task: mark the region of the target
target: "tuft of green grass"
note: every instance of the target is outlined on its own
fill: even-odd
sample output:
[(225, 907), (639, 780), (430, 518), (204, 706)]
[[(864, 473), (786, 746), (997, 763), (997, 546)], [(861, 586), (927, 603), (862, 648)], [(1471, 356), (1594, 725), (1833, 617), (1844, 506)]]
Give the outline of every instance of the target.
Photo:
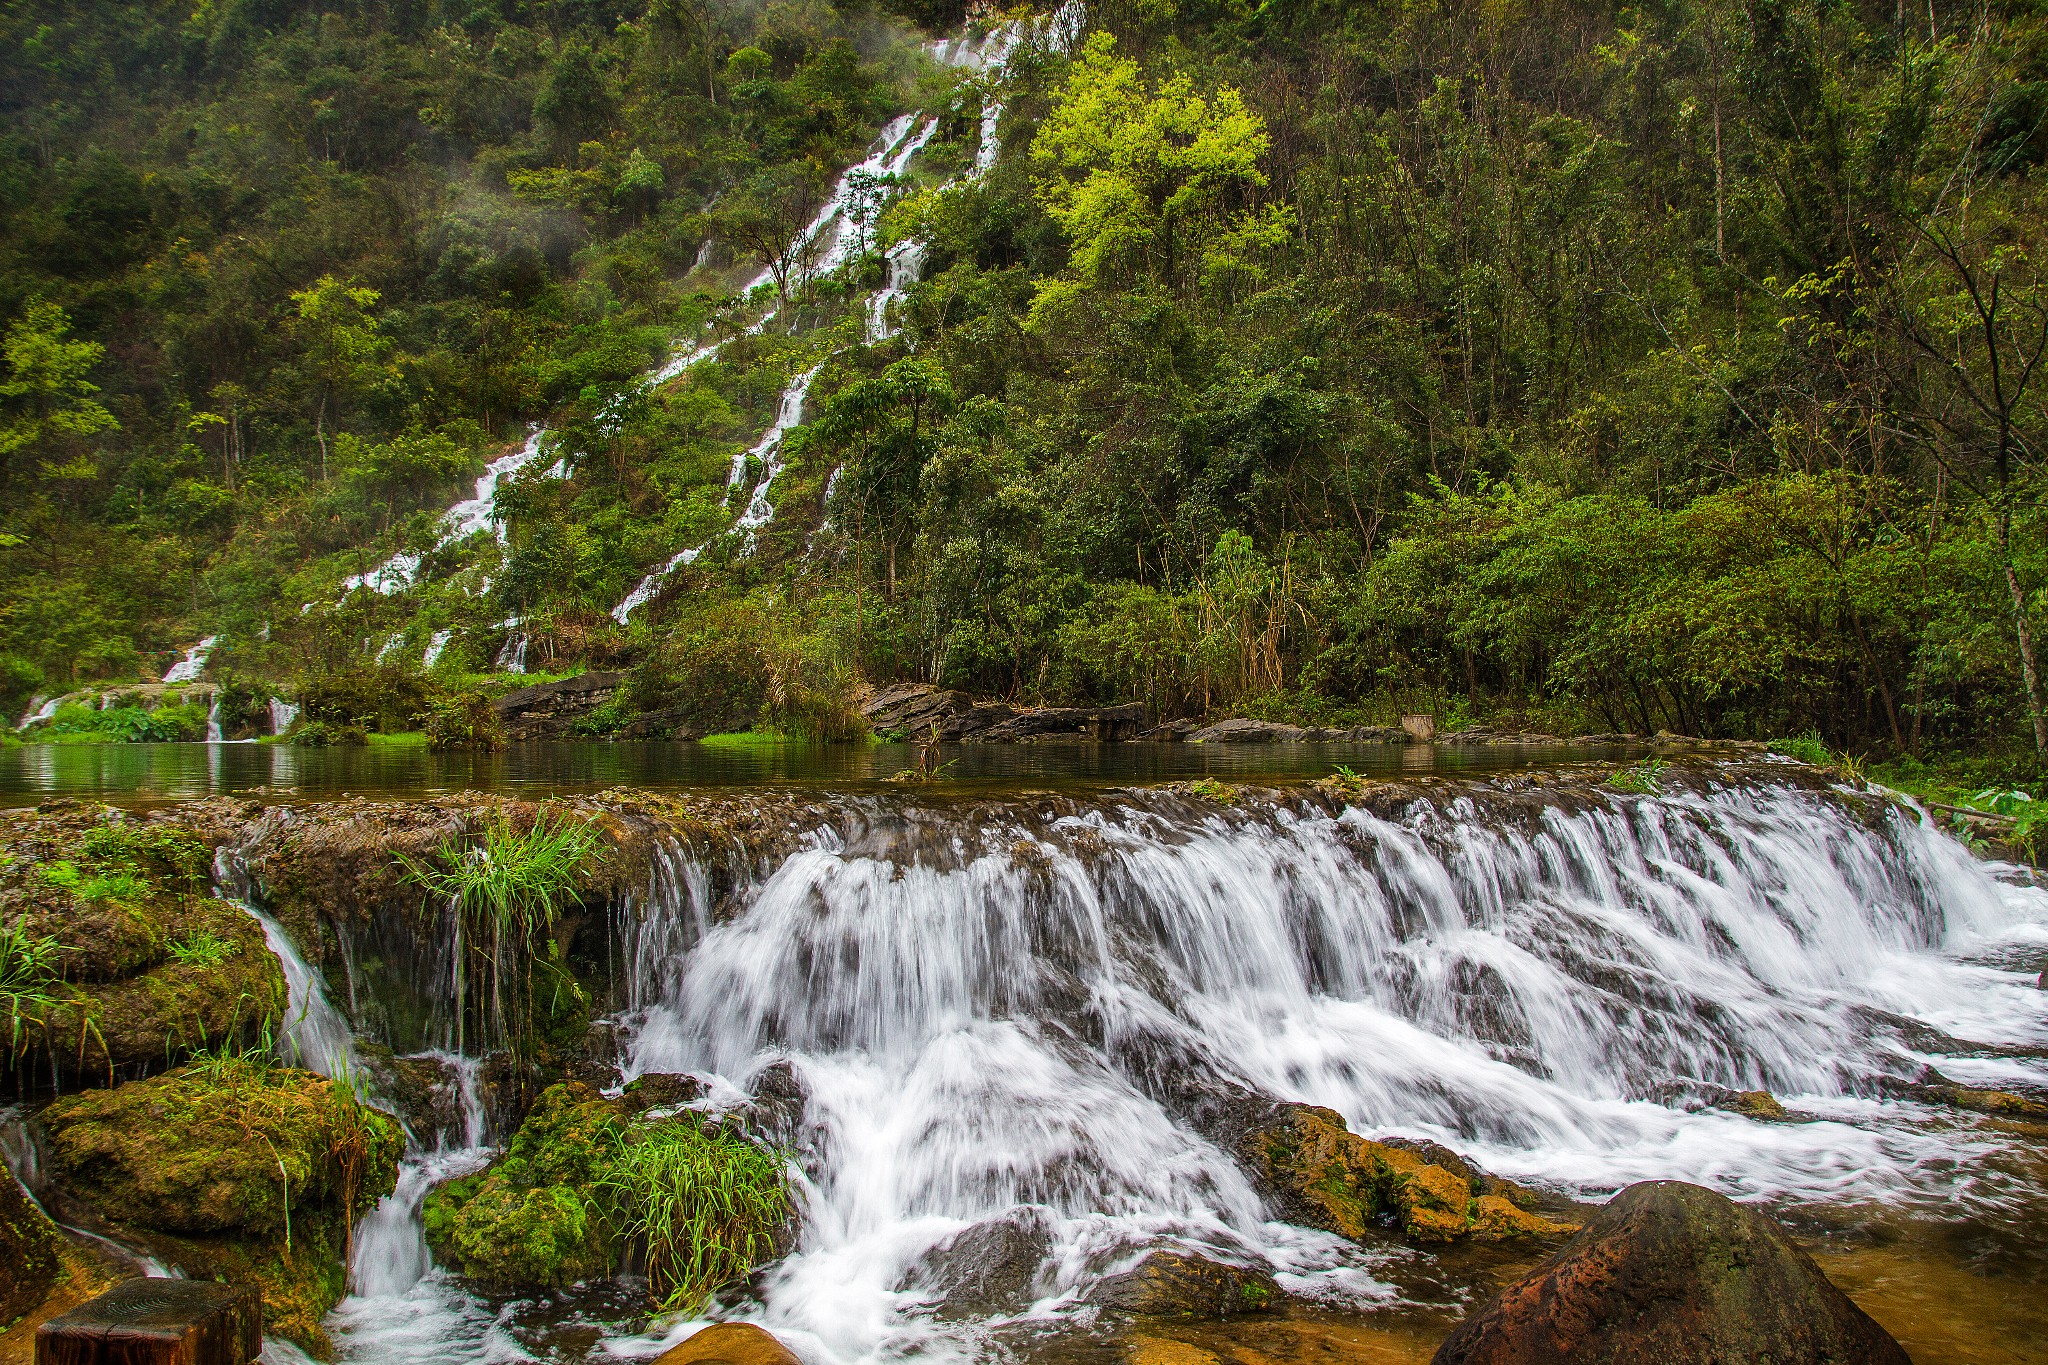
[(18, 1054), (24, 1045), (26, 1026), (41, 1021), (48, 1009), (57, 1003), (55, 988), (59, 980), (59, 959), (64, 950), (55, 937), (31, 935), (19, 919), (0, 927), (0, 1011), (4, 1011), (8, 1022), (10, 1054)]
[(1608, 780), (1607, 785), (1619, 791), (1641, 794), (1654, 794), (1660, 791), (1662, 774), (1670, 765), (1663, 759), (1654, 759), (1616, 772)]
[(46, 883), (69, 891), (81, 899), (92, 902), (117, 901), (132, 902), (145, 898), (149, 891), (148, 882), (132, 872), (121, 870), (89, 874), (82, 871), (70, 860), (57, 860), (41, 865), (37, 872)]
[(602, 1175), (600, 1187), (620, 1212), (621, 1232), (644, 1245), (649, 1285), (665, 1312), (694, 1312), (720, 1287), (745, 1274), (773, 1248), (777, 1230), (787, 1221), (793, 1206), (782, 1158), (723, 1128), (705, 1129), (693, 1115), (618, 1134), (618, 1146)]
[(425, 731), (407, 731), (388, 734), (371, 732), (366, 735), (367, 744), (371, 747), (394, 748), (425, 748), (428, 744), (428, 737)]
[[(486, 819), (477, 845), (458, 835), (441, 841), (431, 862), (397, 854), (404, 880), (453, 907), (468, 938), (468, 950), (482, 955), (491, 983), (491, 1015), (501, 1035), (516, 1046), (534, 1018), (532, 963), (537, 951), (559, 952), (549, 935), (565, 906), (582, 903), (578, 884), (596, 861), (602, 841), (593, 825), (567, 816), (551, 821), (545, 812), (537, 815), (531, 829), (522, 833), (500, 812)], [(505, 988), (516, 962), (524, 963), (524, 999), (508, 1002)]]
[(718, 748), (766, 748), (783, 746), (804, 741), (772, 729), (753, 729), (745, 731), (720, 733), (705, 736), (698, 741), (703, 746)]
[(168, 944), (167, 949), (172, 959), (180, 965), (207, 968), (216, 967), (238, 954), (240, 945), (232, 940), (223, 939), (207, 930), (200, 930), (188, 935), (185, 939)]
[(1832, 761), (1833, 755), (1817, 731), (1809, 731), (1796, 737), (1773, 739), (1767, 743), (1769, 752), (1794, 759), (1818, 767), (1828, 766)]

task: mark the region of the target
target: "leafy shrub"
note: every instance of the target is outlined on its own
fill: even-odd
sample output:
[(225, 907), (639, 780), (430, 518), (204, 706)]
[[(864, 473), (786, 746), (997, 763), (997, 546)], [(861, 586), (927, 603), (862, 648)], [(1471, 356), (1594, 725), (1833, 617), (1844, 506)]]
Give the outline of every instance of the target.
[(169, 943), (166, 948), (171, 958), (180, 965), (207, 968), (216, 967), (239, 952), (239, 944), (200, 929), (182, 939)]
[(1769, 751), (1814, 766), (1828, 766), (1832, 760), (1832, 753), (1817, 733), (1810, 731), (1795, 737), (1770, 740), (1768, 745)]
[(285, 738), (292, 744), (316, 747), (335, 746), (364, 746), (368, 744), (368, 734), (362, 726), (337, 723), (307, 718), (301, 714), (286, 733)]
[(504, 748), (505, 738), (502, 725), (487, 696), (482, 691), (473, 690), (435, 701), (426, 717), (427, 745), (434, 750), (467, 749), (494, 751)]
[[(418, 729), (429, 711), (435, 692), (425, 677), (400, 667), (371, 665), (319, 674), (302, 682), (298, 690), (302, 723), (309, 721), (366, 731), (396, 732)], [(318, 742), (301, 738), (295, 725), (292, 738), (298, 742)]]

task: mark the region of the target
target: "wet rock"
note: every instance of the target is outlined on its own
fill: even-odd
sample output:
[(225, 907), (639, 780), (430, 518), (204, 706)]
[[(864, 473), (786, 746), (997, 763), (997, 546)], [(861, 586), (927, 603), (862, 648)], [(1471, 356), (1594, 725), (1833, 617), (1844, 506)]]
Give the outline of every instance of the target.
[(1272, 1121), (1250, 1128), (1239, 1141), (1237, 1149), (1289, 1221), (1361, 1240), (1377, 1227), (1391, 1224), (1417, 1242), (1537, 1240), (1559, 1237), (1573, 1230), (1524, 1207), (1533, 1201), (1517, 1186), (1487, 1179), (1449, 1151), (1433, 1144), (1376, 1142), (1350, 1133), (1336, 1112), (1307, 1106), (1284, 1106)]
[(1124, 1354), (1127, 1365), (1221, 1365), (1221, 1357), (1198, 1346), (1166, 1338), (1143, 1335), (1134, 1335), (1126, 1340)]
[(780, 1060), (763, 1069), (755, 1079), (752, 1099), (738, 1112), (750, 1128), (775, 1145), (792, 1146), (801, 1131), (808, 1097), (804, 1084), (789, 1061)]
[(1103, 1278), (1089, 1294), (1089, 1301), (1107, 1309), (1154, 1317), (1221, 1317), (1274, 1307), (1282, 1296), (1272, 1276), (1263, 1269), (1230, 1264), (1190, 1252), (1163, 1250), (1150, 1251), (1133, 1269)]
[(1149, 724), (1149, 712), (1141, 702), (1105, 707), (1018, 707), (995, 701), (978, 701), (965, 694), (922, 684), (904, 684), (879, 691), (862, 704), (860, 713), (877, 734), (918, 741), (971, 742), (1020, 742), (1061, 739), (1123, 741), (1137, 738)]
[(746, 1365), (801, 1365), (797, 1356), (766, 1330), (749, 1323), (719, 1323), (704, 1329), (656, 1359), (652, 1365)]
[(625, 680), (625, 673), (592, 670), (577, 676), (520, 689), (493, 700), (490, 704), (508, 740), (559, 738), (569, 736), (574, 725), (613, 697)]
[(1746, 1117), (1762, 1121), (1781, 1121), (1789, 1117), (1785, 1108), (1769, 1091), (1757, 1090), (1730, 1093), (1716, 1102), (1715, 1107)]
[(937, 1316), (944, 1319), (981, 1318), (1019, 1313), (1036, 1299), (1035, 1284), (1040, 1267), (1051, 1250), (1051, 1231), (1043, 1213), (1033, 1208), (971, 1226), (927, 1252), (899, 1287), (924, 1291), (935, 1296)]
[(621, 1099), (627, 1112), (635, 1115), (654, 1110), (673, 1109), (702, 1098), (707, 1088), (704, 1082), (691, 1075), (666, 1073), (644, 1073), (625, 1087)]
[(1630, 1186), (1596, 1214), (1576, 1238), (1465, 1320), (1436, 1351), (1432, 1365), (1722, 1365), (1764, 1361), (1784, 1365), (1908, 1365), (1908, 1356), (1882, 1328), (1854, 1305), (1770, 1219), (1699, 1186), (1661, 1180)]
[(643, 713), (626, 722), (611, 732), (611, 738), (619, 740), (660, 739), (691, 740), (701, 738), (704, 732), (695, 722), (699, 709), (688, 705), (678, 705)]
[(41, 1304), (57, 1280), (60, 1267), (61, 1238), (55, 1227), (4, 1167), (0, 1167), (0, 1324), (10, 1323)]
[(2048, 1105), (2015, 1092), (1974, 1088), (1948, 1084), (1925, 1086), (1920, 1093), (1929, 1101), (1975, 1112), (2004, 1117), (2037, 1117), (2048, 1114)]
[(1036, 740), (1075, 739), (1116, 742), (1134, 739), (1149, 726), (1149, 710), (1141, 702), (1118, 706), (1086, 708), (1039, 707), (1026, 709), (1007, 719), (996, 722), (968, 737), (975, 742), (1020, 742)]

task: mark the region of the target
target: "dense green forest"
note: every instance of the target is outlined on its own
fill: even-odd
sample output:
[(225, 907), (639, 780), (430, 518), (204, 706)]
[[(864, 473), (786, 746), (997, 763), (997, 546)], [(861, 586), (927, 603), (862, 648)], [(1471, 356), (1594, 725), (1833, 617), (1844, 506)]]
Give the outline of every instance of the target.
[[(2036, 754), (2048, 745), (2036, 636), (2048, 625), (2048, 291), (2048, 12), (2035, 0), (1912, 7), (1824, 0), (1373, 4), (1103, 0), (1071, 34), (1038, 24), (996, 81), (934, 61), (925, 40), (1003, 16), (808, 0), (58, 3), (13, 0), (0, 10), (0, 304), (7, 374), (0, 386), (0, 701), (160, 672), (181, 646), (219, 632), (217, 669), (313, 691), (382, 657), (389, 685), (445, 630), (427, 687), (469, 686), (518, 631), (534, 670), (629, 666), (635, 708), (706, 697), (788, 730), (838, 734), (854, 687), (908, 678), (1043, 702), (1145, 699), (1161, 713), (1376, 720), (1415, 705), (1563, 729), (1822, 736), (1860, 750)], [(848, 265), (825, 277), (788, 269), (791, 236), (890, 117), (936, 118), (926, 152), (875, 198)], [(503, 532), (436, 548), (438, 515), (535, 422), (554, 452), (498, 489)], [(775, 417), (785, 383), (818, 366), (759, 532), (727, 532), (762, 472), (727, 473)], [(872, 341), (865, 314), (894, 246), (928, 244), (896, 334)], [(428, 551), (410, 591), (340, 590), (397, 550)], [(723, 339), (724, 349), (667, 384), (636, 382), (675, 345)], [(704, 543), (622, 627), (611, 611), (651, 568)], [(1001, 156), (971, 176), (983, 108), (999, 99)], [(768, 265), (781, 309), (735, 291)]]

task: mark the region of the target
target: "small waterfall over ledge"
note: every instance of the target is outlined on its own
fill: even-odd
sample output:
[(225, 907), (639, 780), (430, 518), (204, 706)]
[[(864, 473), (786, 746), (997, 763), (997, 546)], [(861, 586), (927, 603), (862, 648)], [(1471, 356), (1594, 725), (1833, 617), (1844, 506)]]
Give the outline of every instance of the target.
[[(1440, 1140), (1500, 1174), (1594, 1200), (1637, 1178), (1683, 1177), (1768, 1203), (1893, 1208), (1931, 1219), (2034, 1219), (2048, 1202), (1997, 1126), (1909, 1098), (1930, 1064), (1965, 1084), (2048, 1093), (2048, 997), (2032, 980), (2048, 953), (2048, 891), (2001, 880), (1893, 801), (1821, 788), (1789, 769), (1755, 765), (1670, 775), (1663, 794), (1630, 795), (1575, 779), (1390, 783), (1345, 804), (1307, 788), (1209, 799), (1180, 788), (986, 798), (943, 789), (689, 801), (683, 826), (637, 827), (637, 886), (605, 916), (624, 1073), (692, 1072), (709, 1081), (710, 1105), (737, 1100), (771, 1063), (786, 1063), (805, 1096), (794, 1140), (807, 1212), (797, 1248), (718, 1310), (768, 1324), (815, 1365), (978, 1355), (987, 1325), (937, 1320), (915, 1269), (934, 1247), (977, 1223), (1030, 1218), (1052, 1234), (1026, 1319), (1044, 1325), (1075, 1313), (1096, 1280), (1161, 1242), (1268, 1266), (1292, 1296), (1362, 1310), (1391, 1299), (1389, 1253), (1269, 1220), (1247, 1172), (1206, 1134), (1187, 1097), (1239, 1087), (1336, 1109), (1356, 1132)], [(396, 1192), (359, 1227), (355, 1294), (329, 1320), (345, 1360), (525, 1359), (524, 1308), (480, 1300), (427, 1257), (417, 1213), (428, 1189), (489, 1159), (473, 1059), (440, 1056), (463, 1095), (461, 1130), (414, 1141)], [(1775, 1091), (1800, 1121), (1764, 1124), (1702, 1104), (1747, 1088)], [(652, 1355), (670, 1335), (612, 1339), (610, 1356)], [(440, 972), (440, 947), (421, 943), (421, 971)], [(326, 997), (293, 978), (293, 1003)], [(744, 839), (719, 832), (745, 807)]]
[[(904, 1288), (921, 1255), (965, 1226), (1038, 1208), (1051, 1214), (1055, 1237), (1036, 1313), (1063, 1312), (1109, 1264), (1163, 1238), (1270, 1263), (1292, 1294), (1360, 1306), (1385, 1293), (1356, 1247), (1268, 1222), (1244, 1172), (1179, 1114), (1172, 1096), (1215, 1083), (1337, 1109), (1355, 1131), (1439, 1139), (1511, 1177), (1595, 1199), (1639, 1178), (1690, 1178), (1743, 1197), (1989, 1210), (2035, 1196), (1986, 1160), (2000, 1139), (1888, 1096), (1933, 1060), (1981, 1085), (2048, 1087), (2048, 997), (2000, 963), (2008, 949), (2048, 953), (2048, 894), (1996, 883), (1957, 846), (1894, 805), (1785, 787), (1717, 785), (1648, 799), (1586, 789), (1560, 799), (1465, 789), (1372, 811), (1250, 795), (1231, 808), (1151, 793), (956, 805), (899, 796), (851, 799), (798, 850), (718, 902), (705, 871), (679, 852), (654, 869), (641, 916), (626, 926), (628, 1072), (689, 1071), (740, 1084), (771, 1060), (788, 1060), (809, 1094), (803, 1139), (811, 1212), (800, 1248), (768, 1277), (754, 1315), (823, 1359), (851, 1361), (950, 1341)], [(1764, 1125), (1683, 1098), (1761, 1087), (1813, 1121)]]

